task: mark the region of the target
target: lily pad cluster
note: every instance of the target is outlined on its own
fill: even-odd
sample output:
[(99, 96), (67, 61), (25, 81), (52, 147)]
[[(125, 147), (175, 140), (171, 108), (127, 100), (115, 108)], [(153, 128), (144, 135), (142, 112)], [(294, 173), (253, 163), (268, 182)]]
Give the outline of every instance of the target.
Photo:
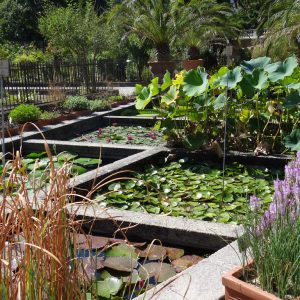
[(92, 284), (90, 290), (87, 294), (87, 299), (131, 299), (158, 284), (172, 277), (202, 260), (202, 256), (186, 254), (184, 249), (167, 247), (160, 245), (141, 243), (133, 243), (123, 240), (79, 234), (76, 238), (77, 259), (78, 259), (82, 268), (82, 272), (91, 280)]
[[(49, 176), (50, 168), (49, 170), (50, 160), (46, 152), (41, 152), (37, 153), (33, 152), (24, 157), (18, 172), (19, 176), (28, 176), (27, 188), (32, 189), (33, 185), (43, 187), (49, 180)], [(75, 154), (70, 153), (65, 151), (60, 153), (57, 155), (52, 157), (53, 162), (56, 169), (61, 168), (65, 163), (69, 168), (71, 177), (82, 174), (96, 167), (101, 164), (101, 160), (93, 158), (81, 157)], [(6, 179), (9, 175), (9, 172), (13, 166), (10, 162), (8, 166), (8, 171), (5, 175)], [(0, 185), (0, 190), (3, 190), (5, 179)], [(4, 166), (0, 165), (0, 174), (2, 174)], [(15, 187), (11, 186), (13, 192)]]
[(92, 142), (96, 143), (102, 142), (104, 143), (121, 144), (144, 145), (149, 146), (159, 146), (165, 143), (162, 131), (152, 129), (147, 127), (137, 126), (120, 126), (116, 125), (114, 126), (109, 126), (104, 128), (100, 128), (96, 131), (89, 133), (84, 134), (78, 137), (72, 139), (72, 141), (81, 142)]
[(273, 181), (278, 175), (278, 171), (257, 167), (250, 167), (235, 163), (227, 166), (225, 170), (224, 183), (224, 192), (223, 189), (223, 175), (221, 167), (216, 164), (200, 163), (186, 159), (182, 159), (178, 161), (170, 163), (162, 167), (151, 166), (146, 169), (144, 173), (140, 173), (134, 178), (130, 180), (117, 182), (110, 184), (104, 194), (104, 190), (99, 192), (95, 198), (98, 201), (99, 205), (129, 210), (145, 212), (156, 214), (165, 214), (177, 217), (186, 217), (194, 219), (227, 223), (240, 223), (248, 210), (249, 198), (252, 195), (257, 195), (266, 206), (271, 202), (273, 193)]

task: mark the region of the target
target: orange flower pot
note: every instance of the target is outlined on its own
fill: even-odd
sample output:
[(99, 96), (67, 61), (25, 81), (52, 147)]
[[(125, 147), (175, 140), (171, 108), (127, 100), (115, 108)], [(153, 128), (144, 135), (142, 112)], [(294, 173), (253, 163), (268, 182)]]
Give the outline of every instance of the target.
[(269, 293), (264, 291), (257, 287), (240, 279), (243, 273), (243, 266), (234, 269), (222, 277), (222, 282), (225, 287), (225, 300), (281, 300), (278, 297)]

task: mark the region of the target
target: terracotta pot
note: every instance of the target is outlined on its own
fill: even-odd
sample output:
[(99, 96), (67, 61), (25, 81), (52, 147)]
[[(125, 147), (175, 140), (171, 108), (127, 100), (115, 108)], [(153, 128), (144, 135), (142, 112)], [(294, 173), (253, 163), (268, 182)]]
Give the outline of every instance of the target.
[(241, 266), (234, 269), (222, 277), (222, 282), (225, 287), (225, 300), (281, 300), (277, 297), (276, 296), (264, 291), (257, 287), (253, 285), (239, 279), (243, 273), (243, 267)]
[[(19, 124), (19, 129), (18, 127), (20, 134), (22, 131), (23, 130), (23, 132), (32, 131), (37, 131), (37, 129), (33, 124), (27, 123), (29, 124), (25, 124), (27, 125), (23, 128), (24, 124)], [(43, 127), (38, 124), (38, 123), (38, 121), (33, 123), (39, 128)]]
[(183, 68), (188, 71), (189, 70), (194, 69), (200, 66), (203, 66), (204, 64), (204, 60), (202, 59), (199, 59), (195, 60), (186, 60), (182, 62)]
[(40, 119), (37, 123), (36, 121), (36, 125), (40, 127), (46, 126), (54, 124), (54, 120), (56, 119)]
[(111, 105), (112, 108), (118, 107), (119, 106), (119, 102), (112, 102)]
[(172, 75), (175, 69), (177, 62), (175, 61), (156, 61), (152, 62), (148, 62), (150, 70), (153, 75), (153, 76), (158, 77), (162, 79), (167, 70), (172, 74), (170, 75)]
[[(8, 137), (18, 135), (19, 133), (19, 128), (13, 127), (7, 127), (9, 128), (5, 128), (4, 137)], [(0, 131), (0, 138), (2, 138), (2, 131)]]
[(90, 111), (88, 110), (83, 110), (79, 111), (75, 111), (70, 114), (75, 118), (82, 116), (84, 116), (90, 114)]

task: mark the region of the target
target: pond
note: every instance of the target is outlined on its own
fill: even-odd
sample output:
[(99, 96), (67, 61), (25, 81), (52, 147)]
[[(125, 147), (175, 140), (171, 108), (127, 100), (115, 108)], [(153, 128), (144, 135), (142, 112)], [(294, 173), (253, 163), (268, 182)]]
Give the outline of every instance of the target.
[(127, 126), (114, 125), (110, 126), (104, 127), (91, 132), (83, 134), (77, 137), (71, 139), (71, 141), (80, 142), (102, 143), (121, 144), (137, 145), (154, 146), (161, 146), (165, 144), (165, 142), (162, 131), (153, 130), (153, 128), (138, 126)]
[(266, 207), (271, 202), (273, 193), (273, 180), (282, 173), (280, 171), (257, 166), (251, 167), (236, 163), (228, 165), (225, 170), (224, 185), (224, 193), (223, 190), (223, 174), (222, 169), (219, 164), (211, 163), (200, 163), (196, 161), (185, 158), (164, 165), (160, 167), (149, 165), (143, 172), (138, 173), (130, 180), (113, 182), (104, 190), (98, 191), (95, 198), (101, 206), (108, 207), (115, 207), (120, 209), (146, 212), (156, 214), (163, 214), (178, 217), (184, 217), (201, 220), (236, 224), (241, 222), (248, 210), (249, 199), (251, 195), (256, 195), (261, 198)]
[(196, 250), (170, 247), (160, 244), (141, 242), (131, 242), (123, 240), (97, 236), (77, 234), (75, 238), (77, 253), (77, 258), (82, 264), (83, 271), (91, 280), (92, 284), (90, 290), (87, 295), (91, 299), (95, 299), (95, 295), (99, 299), (131, 299), (141, 294), (147, 290), (192, 266), (209, 256), (212, 252), (206, 251), (199, 249)]
[[(8, 161), (7, 168), (4, 179), (0, 184), (0, 192), (4, 187), (4, 183), (6, 183), (6, 194), (10, 189), (11, 193), (15, 191), (15, 186), (18, 181), (18, 177), (26, 178), (26, 188), (30, 190), (35, 187), (41, 188), (46, 186), (50, 179), (50, 160), (46, 152), (33, 152), (20, 159), (20, 164), (13, 180), (8, 185), (8, 178), (14, 166), (14, 161)], [(87, 172), (95, 168), (102, 163), (101, 159), (82, 157), (72, 153), (64, 151), (52, 157), (56, 170), (65, 166), (67, 167), (63, 169), (69, 172), (69, 176), (73, 177)], [(3, 165), (0, 163), (0, 176), (3, 172)]]

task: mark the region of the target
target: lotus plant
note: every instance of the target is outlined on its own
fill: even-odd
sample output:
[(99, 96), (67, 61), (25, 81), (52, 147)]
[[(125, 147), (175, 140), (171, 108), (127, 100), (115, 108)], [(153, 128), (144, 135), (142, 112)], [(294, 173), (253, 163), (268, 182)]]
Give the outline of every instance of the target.
[(274, 191), (273, 200), (266, 211), (262, 211), (262, 206), (259, 198), (253, 195), (250, 199), (250, 204), (249, 223), (245, 225), (245, 234), (239, 240), (239, 244), (245, 261), (249, 261), (249, 255), (254, 262), (253, 267), (258, 279), (257, 283), (261, 288), (282, 298), (299, 296), (300, 292), (300, 267), (299, 263), (300, 255), (300, 204), (300, 150), (295, 159), (285, 167), (285, 178), (282, 180), (277, 179), (274, 183)]

